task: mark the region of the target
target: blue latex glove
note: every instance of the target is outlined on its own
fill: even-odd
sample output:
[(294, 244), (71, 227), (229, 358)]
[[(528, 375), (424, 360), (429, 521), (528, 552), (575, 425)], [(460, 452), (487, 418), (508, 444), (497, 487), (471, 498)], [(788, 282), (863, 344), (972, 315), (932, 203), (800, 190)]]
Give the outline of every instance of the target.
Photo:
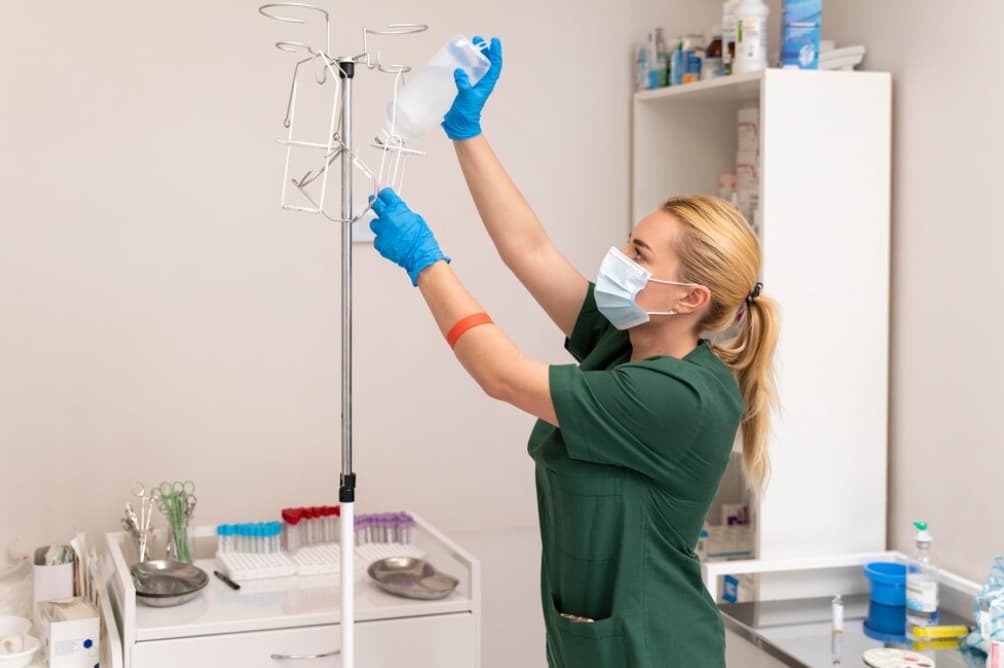
[(370, 228), (376, 236), (375, 247), (380, 254), (405, 269), (416, 287), (419, 273), (439, 260), (451, 261), (442, 252), (434, 236), (422, 216), (412, 211), (402, 199), (390, 187), (379, 191), (378, 197), (369, 199), (372, 209), (377, 216), (370, 224)]
[[(502, 48), (499, 38), (492, 38), (491, 42), (486, 54), (491, 64), (488, 70), (476, 85), (472, 86), (464, 69), (455, 69), (454, 76), (458, 92), (453, 104), (445, 116), (442, 125), (448, 137), (453, 140), (461, 140), (479, 136), (482, 132), (480, 124), (481, 112), (499, 77), (502, 66)], [(472, 43), (479, 45), (485, 43), (481, 37), (475, 37)]]

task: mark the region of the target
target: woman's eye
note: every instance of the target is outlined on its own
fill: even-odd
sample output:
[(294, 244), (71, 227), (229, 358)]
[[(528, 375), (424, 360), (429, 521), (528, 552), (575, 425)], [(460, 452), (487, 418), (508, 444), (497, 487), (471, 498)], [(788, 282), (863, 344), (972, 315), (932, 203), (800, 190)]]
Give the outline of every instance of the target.
[(642, 260), (644, 259), (642, 255), (639, 251), (635, 250), (634, 255), (634, 259), (637, 261)]

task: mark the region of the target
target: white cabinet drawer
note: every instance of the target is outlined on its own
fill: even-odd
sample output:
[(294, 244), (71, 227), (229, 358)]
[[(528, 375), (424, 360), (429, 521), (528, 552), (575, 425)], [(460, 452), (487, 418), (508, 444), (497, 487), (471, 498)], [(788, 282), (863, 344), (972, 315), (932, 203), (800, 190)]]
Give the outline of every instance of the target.
[[(132, 658), (132, 668), (225, 668), (232, 665), (247, 668), (274, 668), (302, 666), (306, 668), (339, 668), (341, 663), (338, 651), (341, 645), (340, 627), (336, 625), (320, 626), (142, 642), (135, 645)], [(398, 668), (402, 666), (417, 665), (447, 668), (469, 668), (477, 663), (476, 625), (470, 613), (362, 622), (356, 624), (356, 663), (367, 668)], [(328, 655), (317, 658), (272, 658), (281, 656), (308, 657), (316, 655)]]

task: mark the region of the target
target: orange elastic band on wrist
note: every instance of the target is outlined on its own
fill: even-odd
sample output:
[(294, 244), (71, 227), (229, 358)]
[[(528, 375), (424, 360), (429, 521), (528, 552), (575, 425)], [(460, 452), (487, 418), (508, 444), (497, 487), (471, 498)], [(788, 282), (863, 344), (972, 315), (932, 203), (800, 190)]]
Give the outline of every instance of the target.
[(482, 312), (467, 316), (458, 321), (449, 331), (446, 338), (449, 345), (452, 349), (460, 337), (470, 329), (477, 326), (487, 324), (493, 324), (493, 321), (487, 313)]

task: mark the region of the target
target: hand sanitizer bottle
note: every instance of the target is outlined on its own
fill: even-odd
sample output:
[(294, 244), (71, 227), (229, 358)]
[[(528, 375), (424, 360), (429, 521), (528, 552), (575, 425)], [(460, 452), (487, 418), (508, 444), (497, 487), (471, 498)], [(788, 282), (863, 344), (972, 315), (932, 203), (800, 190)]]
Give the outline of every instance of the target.
[(906, 637), (913, 637), (913, 630), (918, 627), (924, 627), (938, 624), (938, 571), (931, 559), (931, 548), (932, 538), (928, 531), (927, 522), (913, 522), (918, 531), (916, 538), (916, 547), (907, 564), (906, 587)]

